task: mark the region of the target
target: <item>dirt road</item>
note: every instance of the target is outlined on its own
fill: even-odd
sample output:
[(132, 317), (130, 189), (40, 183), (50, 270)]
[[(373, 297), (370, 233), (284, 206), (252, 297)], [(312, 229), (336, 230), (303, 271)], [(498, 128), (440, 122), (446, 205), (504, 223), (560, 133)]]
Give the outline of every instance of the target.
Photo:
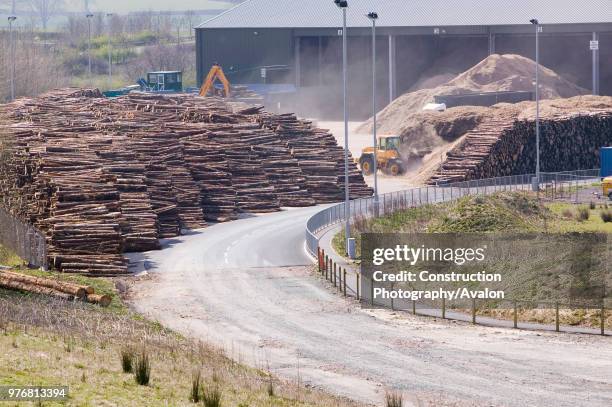
[(171, 241), (165, 250), (144, 255), (151, 276), (137, 283), (131, 294), (134, 307), (167, 326), (224, 347), (230, 356), (263, 369), (269, 364), (272, 371), (284, 377), (295, 378), (299, 376), (302, 382), (369, 403), (380, 404), (386, 388), (402, 389), (408, 405), (467, 406), (608, 406), (612, 401), (612, 343), (609, 337), (549, 334), (481, 327), (396, 314), (390, 312), (361, 310), (356, 304), (338, 297), (311, 272), (307, 257), (303, 251), (303, 231), (305, 219), (317, 209), (307, 208), (247, 219), (213, 226), (203, 231)]

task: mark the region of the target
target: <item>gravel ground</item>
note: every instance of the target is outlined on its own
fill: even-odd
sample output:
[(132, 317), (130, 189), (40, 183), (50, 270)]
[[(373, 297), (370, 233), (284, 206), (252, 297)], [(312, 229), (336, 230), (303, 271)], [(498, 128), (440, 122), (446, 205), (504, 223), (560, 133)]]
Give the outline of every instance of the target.
[(257, 367), (268, 368), (282, 377), (297, 378), (309, 385), (360, 401), (380, 405), (387, 389), (400, 389), (404, 394), (406, 405), (457, 406), (608, 406), (612, 401), (612, 340), (607, 337), (541, 333), (473, 326), (458, 322), (442, 321), (379, 310), (363, 310), (353, 302), (339, 297), (315, 275), (301, 246), (304, 221), (315, 209), (307, 208), (216, 225), (200, 232), (171, 241), (165, 250), (143, 255), (150, 275), (140, 279), (130, 290), (131, 302), (136, 309), (170, 327), (225, 348), (229, 356)]

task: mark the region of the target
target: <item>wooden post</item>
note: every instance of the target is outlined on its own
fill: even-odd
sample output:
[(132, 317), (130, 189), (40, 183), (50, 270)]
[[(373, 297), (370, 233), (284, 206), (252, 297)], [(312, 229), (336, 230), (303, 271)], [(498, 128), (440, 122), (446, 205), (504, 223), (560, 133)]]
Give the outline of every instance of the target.
[(444, 296), (442, 299), (442, 319), (445, 319), (446, 311), (446, 302)]
[(416, 300), (412, 300), (412, 309), (413, 315), (416, 315)]
[(336, 270), (336, 263), (335, 265), (332, 261), (333, 266), (332, 267), (332, 281), (335, 288), (336, 286), (336, 277), (337, 279)]
[(329, 258), (330, 257), (326, 256), (325, 261), (325, 276), (326, 280), (328, 280), (329, 266)]
[(370, 305), (373, 306), (374, 306), (374, 281), (375, 280), (371, 279), (371, 285), (370, 292), (371, 296)]
[(517, 301), (514, 301), (514, 322), (514, 328), (518, 328), (518, 308)]
[(361, 300), (360, 291), (360, 274), (359, 272), (356, 276), (356, 290), (357, 300), (359, 301)]
[(560, 330), (559, 311), (559, 304), (557, 301), (555, 304), (555, 322), (556, 332), (559, 332)]
[(347, 284), (346, 282), (347, 272), (345, 268), (343, 271), (343, 293), (345, 298), (347, 295)]
[(605, 327), (606, 315), (605, 304), (602, 300), (601, 314), (600, 323), (601, 336), (605, 335)]
[(474, 299), (472, 299), (472, 324), (476, 324), (476, 300)]
[(339, 265), (338, 270), (338, 290), (341, 291), (342, 291), (342, 269)]
[[(394, 306), (394, 302), (393, 295), (391, 295), (391, 309), (394, 310), (395, 310)], [(392, 283), (391, 286), (391, 291), (393, 294), (394, 288), (394, 283)]]
[(317, 247), (317, 260), (319, 274), (321, 271), (321, 248), (319, 247)]

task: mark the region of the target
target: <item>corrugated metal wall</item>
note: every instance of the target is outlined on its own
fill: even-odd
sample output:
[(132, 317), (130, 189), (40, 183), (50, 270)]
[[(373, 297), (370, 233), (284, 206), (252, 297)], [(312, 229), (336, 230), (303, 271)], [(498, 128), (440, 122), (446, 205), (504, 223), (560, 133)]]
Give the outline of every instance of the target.
[[(294, 49), (292, 30), (286, 29), (196, 29), (196, 43), (198, 86), (200, 86), (204, 76), (210, 69), (211, 65), (215, 62), (219, 62), (231, 81), (237, 83), (256, 83), (260, 81), (259, 67), (273, 65), (293, 65)], [(288, 82), (293, 82), (294, 78), (287, 78)]]

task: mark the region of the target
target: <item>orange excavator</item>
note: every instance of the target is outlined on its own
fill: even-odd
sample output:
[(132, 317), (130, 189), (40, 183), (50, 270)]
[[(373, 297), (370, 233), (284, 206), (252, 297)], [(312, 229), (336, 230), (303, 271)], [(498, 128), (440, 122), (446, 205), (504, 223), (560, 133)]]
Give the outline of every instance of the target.
[(219, 64), (215, 63), (213, 65), (201, 87), (199, 95), (202, 96), (207, 96), (210, 94), (216, 95), (219, 93), (215, 90), (214, 85), (216, 80), (219, 80), (223, 86), (223, 90), (224, 94), (219, 95), (226, 98), (230, 97), (230, 84), (227, 78), (224, 73), (222, 68)]

